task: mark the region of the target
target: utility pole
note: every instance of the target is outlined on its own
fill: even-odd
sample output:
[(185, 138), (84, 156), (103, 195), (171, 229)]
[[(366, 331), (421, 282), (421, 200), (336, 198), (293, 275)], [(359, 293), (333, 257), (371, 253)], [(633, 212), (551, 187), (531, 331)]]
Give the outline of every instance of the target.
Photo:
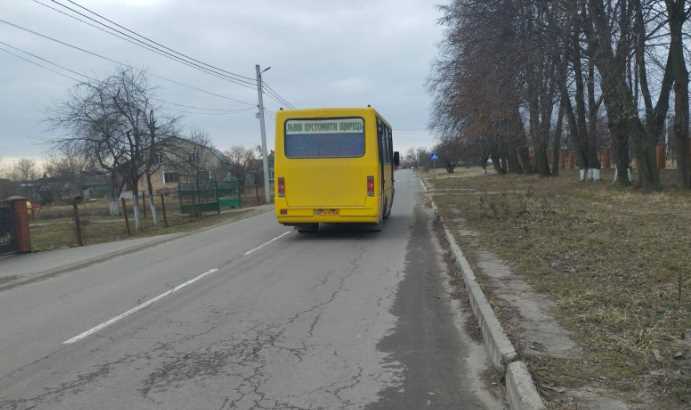
[(257, 117), (260, 123), (262, 153), (263, 161), (264, 189), (266, 204), (271, 203), (271, 197), (269, 175), (269, 168), (267, 147), (266, 138), (266, 130), (263, 99), (263, 95), (262, 74), (270, 69), (271, 67), (261, 70), (260, 64), (256, 64), (256, 77), (258, 96), (258, 110)]

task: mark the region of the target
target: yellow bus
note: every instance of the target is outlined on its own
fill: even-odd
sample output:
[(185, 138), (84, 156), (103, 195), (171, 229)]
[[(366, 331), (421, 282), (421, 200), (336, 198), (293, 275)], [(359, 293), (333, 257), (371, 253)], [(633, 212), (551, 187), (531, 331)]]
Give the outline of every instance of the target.
[(370, 224), (378, 230), (390, 213), (394, 198), (394, 170), (399, 161), (399, 154), (393, 151), (391, 126), (374, 108), (332, 108), (278, 111), (276, 119), (275, 166), (275, 213), (279, 223), (296, 227), (299, 232), (317, 232), (320, 223), (359, 223)]

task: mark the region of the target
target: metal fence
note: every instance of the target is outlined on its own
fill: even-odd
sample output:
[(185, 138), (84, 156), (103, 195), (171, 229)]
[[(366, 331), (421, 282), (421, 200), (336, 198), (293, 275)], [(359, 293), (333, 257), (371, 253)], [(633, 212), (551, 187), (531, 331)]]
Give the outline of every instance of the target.
[(216, 212), (220, 213), (222, 209), (233, 208), (239, 208), (241, 205), (239, 183), (235, 179), (219, 182), (212, 180), (205, 180), (194, 183), (182, 183), (178, 184), (177, 193), (181, 213), (188, 214), (199, 215), (206, 212)]

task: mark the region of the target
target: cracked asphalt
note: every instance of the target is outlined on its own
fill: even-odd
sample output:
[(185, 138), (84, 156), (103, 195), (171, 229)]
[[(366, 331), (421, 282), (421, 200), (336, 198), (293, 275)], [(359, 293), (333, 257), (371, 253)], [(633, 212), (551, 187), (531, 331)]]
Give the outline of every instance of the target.
[[(408, 171), (397, 172), (397, 196), (392, 215), (382, 232), (331, 226), (316, 235), (290, 234), (268, 243), (290, 229), (278, 225), (271, 214), (264, 214), (41, 281), (0, 292), (0, 409), (477, 409), (503, 409), (486, 385), (487, 361), (481, 346), (464, 331), (468, 314), (452, 302), (446, 269), (417, 178)], [(213, 273), (69, 345), (63, 342), (212, 269)]]

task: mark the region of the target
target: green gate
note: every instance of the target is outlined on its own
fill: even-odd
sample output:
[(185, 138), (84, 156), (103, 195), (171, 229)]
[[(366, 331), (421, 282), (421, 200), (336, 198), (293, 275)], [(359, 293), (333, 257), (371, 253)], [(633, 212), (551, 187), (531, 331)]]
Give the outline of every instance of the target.
[(220, 212), (219, 202), (216, 193), (216, 186), (215, 181), (205, 180), (198, 183), (179, 183), (177, 189), (177, 195), (180, 207), (180, 213), (185, 214), (200, 215), (206, 212)]
[(217, 195), (219, 202), (219, 206), (221, 209), (236, 208), (240, 208), (241, 204), (240, 195), (240, 185), (238, 179), (230, 177), (225, 179), (225, 180), (217, 185)]
[(207, 212), (213, 212), (220, 213), (222, 209), (237, 208), (241, 207), (239, 183), (237, 179), (233, 178), (228, 178), (220, 183), (213, 180), (204, 180), (197, 183), (179, 183), (177, 189), (177, 194), (180, 206), (180, 213), (185, 214), (200, 215)]

